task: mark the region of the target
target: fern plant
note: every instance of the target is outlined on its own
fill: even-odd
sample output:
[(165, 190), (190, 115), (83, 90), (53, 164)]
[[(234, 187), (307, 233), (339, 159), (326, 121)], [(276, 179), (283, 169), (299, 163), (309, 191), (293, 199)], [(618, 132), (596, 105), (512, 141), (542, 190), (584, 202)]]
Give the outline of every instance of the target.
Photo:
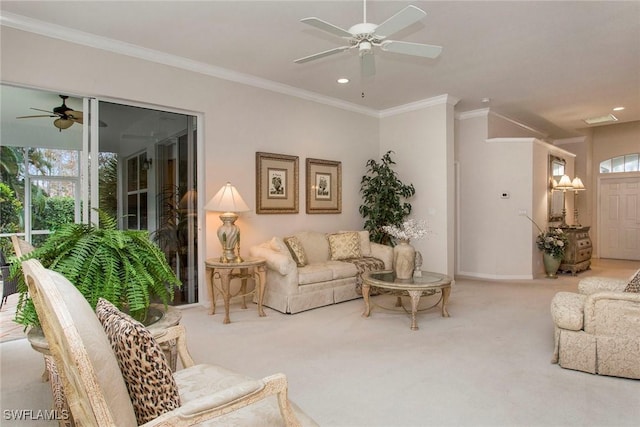
[(99, 210), (99, 226), (92, 224), (66, 224), (54, 232), (41, 247), (21, 258), (13, 264), (11, 276), (19, 279), (18, 287), (19, 297), (15, 321), (26, 326), (39, 324), (35, 310), (20, 270), (20, 262), (32, 258), (38, 259), (45, 267), (60, 273), (76, 286), (94, 309), (99, 298), (105, 298), (120, 309), (128, 311), (131, 315), (139, 320), (143, 319), (151, 302), (161, 301), (165, 306), (173, 299), (174, 287), (182, 285), (165, 259), (164, 253), (150, 239), (148, 231), (118, 230), (116, 219)]

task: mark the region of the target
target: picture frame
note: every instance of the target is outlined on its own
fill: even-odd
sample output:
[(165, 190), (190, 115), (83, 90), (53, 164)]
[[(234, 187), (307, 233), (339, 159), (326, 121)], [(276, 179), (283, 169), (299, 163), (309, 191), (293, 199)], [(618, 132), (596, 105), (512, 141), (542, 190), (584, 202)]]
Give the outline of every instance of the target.
[(298, 156), (261, 152), (256, 152), (256, 214), (290, 214), (299, 212), (299, 160)]
[(341, 213), (342, 207), (342, 173), (341, 162), (321, 159), (306, 158), (306, 214), (332, 214)]

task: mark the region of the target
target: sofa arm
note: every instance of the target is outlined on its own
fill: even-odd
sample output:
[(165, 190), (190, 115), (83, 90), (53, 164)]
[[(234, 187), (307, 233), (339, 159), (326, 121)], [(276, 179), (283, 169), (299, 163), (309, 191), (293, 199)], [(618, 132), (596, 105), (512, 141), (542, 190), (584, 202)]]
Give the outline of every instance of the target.
[(584, 309), (584, 331), (595, 335), (616, 336), (621, 336), (640, 339), (640, 293), (618, 292), (604, 291), (595, 293), (587, 296)]
[(275, 271), (284, 276), (288, 275), (297, 270), (297, 266), (295, 262), (289, 254), (284, 254), (274, 250), (270, 247), (266, 245), (258, 245), (250, 248), (250, 256), (259, 257), (266, 259), (266, 264), (269, 269)]
[(382, 260), (384, 262), (385, 270), (392, 270), (393, 266), (393, 248), (390, 246), (379, 244), (380, 243), (371, 242), (371, 256), (378, 259)]

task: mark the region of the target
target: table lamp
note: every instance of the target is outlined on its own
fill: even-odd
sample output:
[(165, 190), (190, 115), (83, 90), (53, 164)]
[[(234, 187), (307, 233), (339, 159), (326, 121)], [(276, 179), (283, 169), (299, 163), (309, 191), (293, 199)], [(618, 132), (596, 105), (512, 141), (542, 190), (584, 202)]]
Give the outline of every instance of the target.
[(577, 227), (581, 227), (581, 226), (578, 219), (578, 210), (577, 206), (578, 194), (579, 191), (584, 191), (585, 187), (583, 183), (580, 178), (576, 176), (573, 180), (572, 182), (572, 186), (574, 191), (574, 225)]
[(573, 189), (572, 182), (568, 175), (563, 175), (560, 180), (558, 184), (555, 188), (557, 190), (562, 190), (563, 194), (563, 200), (562, 221), (559, 227), (567, 227), (566, 218), (566, 191)]
[[(223, 223), (217, 230), (217, 234), (222, 246), (223, 254), (220, 259), (221, 262), (243, 262), (239, 252), (240, 236), (240, 229), (235, 223), (238, 217), (237, 213), (241, 212), (245, 212), (250, 210), (235, 187), (227, 182), (205, 206), (204, 209), (212, 211), (223, 212), (219, 217)], [(236, 255), (236, 245), (239, 249)]]

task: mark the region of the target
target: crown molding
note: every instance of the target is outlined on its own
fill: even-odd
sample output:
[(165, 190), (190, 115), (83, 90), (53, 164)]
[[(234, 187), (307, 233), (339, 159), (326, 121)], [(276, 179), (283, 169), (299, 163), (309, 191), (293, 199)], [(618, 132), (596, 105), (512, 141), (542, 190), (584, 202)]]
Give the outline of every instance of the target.
[(581, 136), (577, 137), (560, 139), (553, 140), (553, 144), (556, 145), (560, 145), (578, 143), (584, 143), (586, 140), (586, 136)]
[(379, 112), (379, 117), (382, 118), (396, 115), (429, 107), (438, 105), (447, 104), (454, 106), (459, 102), (459, 99), (447, 94), (434, 97), (386, 109)]
[(3, 12), (0, 16), (0, 25), (76, 44), (107, 51), (198, 73), (299, 98), (358, 113), (378, 118), (380, 114), (377, 110), (322, 95), (265, 79), (215, 66), (197, 61), (124, 42), (45, 22), (13, 13)]
[(482, 108), (484, 109), (480, 109), (456, 113), (456, 119), (460, 120), (464, 120), (469, 119), (481, 117), (488, 117), (490, 113), (490, 112), (489, 108)]

